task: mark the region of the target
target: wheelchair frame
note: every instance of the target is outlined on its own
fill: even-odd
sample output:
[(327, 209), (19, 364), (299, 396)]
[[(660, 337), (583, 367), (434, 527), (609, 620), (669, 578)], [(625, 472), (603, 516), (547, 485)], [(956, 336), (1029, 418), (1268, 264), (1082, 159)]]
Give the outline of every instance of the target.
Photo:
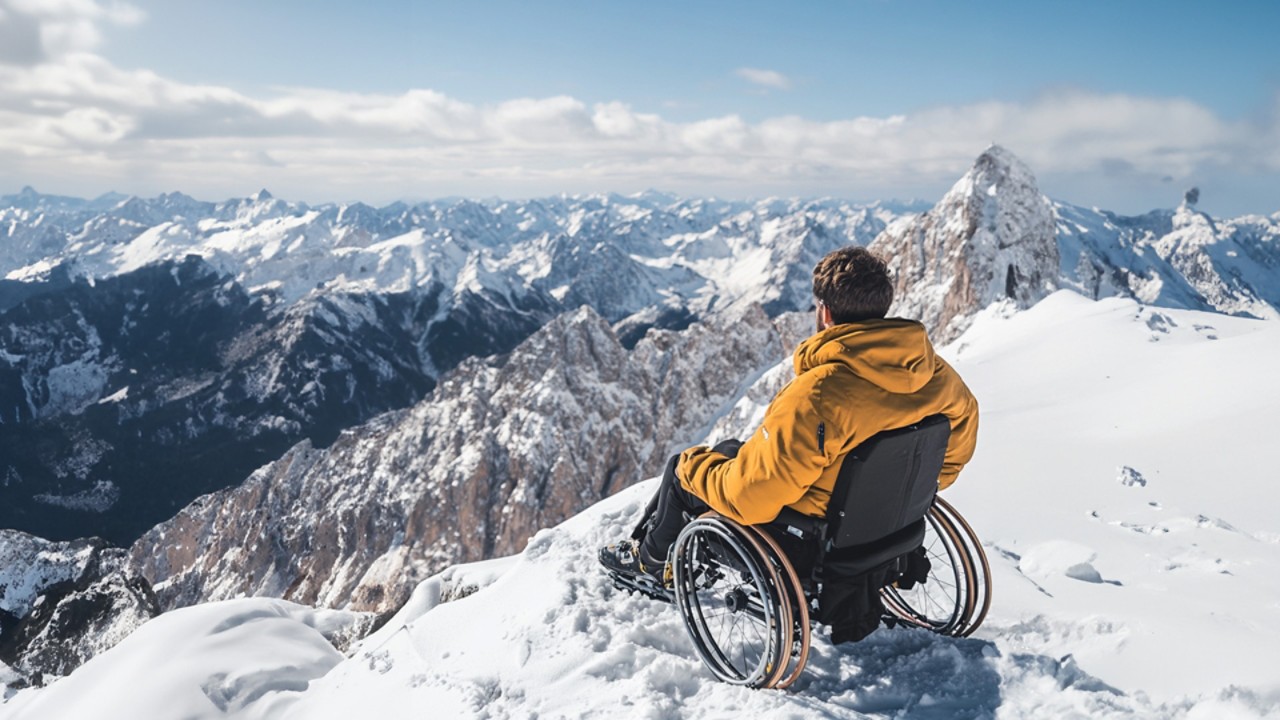
[[(711, 511), (685, 526), (672, 549), (674, 588), (662, 595), (676, 604), (698, 654), (714, 675), (725, 682), (756, 688), (787, 688), (801, 676), (808, 658), (819, 586), (807, 593), (792, 564), (771, 536), (759, 527), (745, 526)], [(927, 580), (907, 590), (891, 583), (880, 591), (886, 613), (882, 619), (887, 625), (905, 624), (952, 637), (966, 637), (981, 625), (991, 604), (991, 581), (988, 560), (975, 532), (954, 507), (936, 495), (927, 515), (924, 549), (933, 567)]]

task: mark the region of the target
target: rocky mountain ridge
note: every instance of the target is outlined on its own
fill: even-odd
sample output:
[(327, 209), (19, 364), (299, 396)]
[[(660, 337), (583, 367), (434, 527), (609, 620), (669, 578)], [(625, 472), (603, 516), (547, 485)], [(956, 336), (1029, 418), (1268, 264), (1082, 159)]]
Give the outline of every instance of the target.
[(0, 525), (29, 530), (58, 540), (93, 534), (126, 545), (148, 528), (171, 515), (197, 495), (222, 487), (279, 455), (304, 436), (326, 445), (344, 428), (421, 397), (433, 384), (422, 368), (412, 327), (413, 305), (406, 298), (329, 295), (301, 302), (275, 313), (195, 256), (179, 263), (165, 262), (88, 284), (82, 281), (32, 297), (0, 314), (0, 497)]
[(419, 580), (450, 564), (517, 552), (537, 529), (567, 518), (584, 506), (660, 471), (668, 454), (698, 440), (748, 386), (802, 336), (808, 319), (795, 314), (772, 322), (760, 308), (727, 325), (697, 324), (682, 332), (655, 331), (627, 351), (605, 320), (588, 307), (557, 318), (504, 357), (467, 360), (422, 402), (347, 432), (324, 451), (303, 443), (252, 475), (243, 485), (203, 497), (142, 537), (130, 551), (133, 565), (154, 583), (165, 608), (245, 594), (274, 596), (328, 607), (376, 611), (395, 609)]
[(98, 539), (56, 543), (12, 530), (0, 530), (0, 666), (8, 666), (21, 674), (24, 683), (42, 684), (44, 675), (60, 676), (113, 646), (160, 611), (149, 582), (125, 566), (125, 552)]
[(1053, 203), (1061, 263), (1061, 285), (1091, 297), (1128, 296), (1150, 305), (1176, 307), (1266, 319), (1280, 319), (1280, 213), (1218, 220), (1196, 209), (1194, 203), (1185, 202), (1173, 210), (1154, 211), (1139, 217), (1125, 217), (1101, 210)]
[(980, 156), (971, 170), (927, 213), (895, 223), (879, 235), (869, 248), (887, 259), (896, 281), (893, 315), (918, 319), (926, 324), (940, 342), (948, 342), (962, 333), (974, 313), (1003, 298), (1024, 310), (1058, 288), (1059, 255), (1050, 201), (1040, 193), (1030, 169), (1008, 151), (995, 145)]
[[(207, 498), (141, 539), (131, 551), (168, 606), (242, 594), (266, 594), (357, 609), (379, 609), (402, 597), (408, 586), (395, 584), (451, 562), (515, 551), (532, 532), (583, 504), (658, 471), (665, 453), (713, 433), (749, 431), (753, 420), (724, 405), (714, 425), (673, 421), (690, 402), (707, 403), (707, 382), (732, 385), (745, 376), (758, 381), (736, 387), (758, 403), (790, 378), (784, 360), (803, 330), (783, 345), (773, 338), (756, 344), (764, 351), (720, 369), (700, 367), (698, 391), (671, 379), (638, 387), (611, 373), (624, 366), (629, 377), (668, 371), (664, 355), (653, 350), (680, 334), (651, 331), (629, 356), (617, 336), (626, 326), (585, 310), (559, 317), (503, 359), (467, 361), (429, 398), (412, 409), (347, 433), (330, 451), (301, 445), (238, 488)], [(1040, 194), (1030, 170), (1009, 152), (993, 146), (933, 210), (889, 224), (871, 246), (889, 257), (900, 287), (895, 312), (920, 318), (944, 341), (958, 336), (977, 311), (997, 302), (1024, 309), (1060, 287), (1081, 287), (1081, 266), (1102, 267), (1097, 276), (1139, 278), (1151, 276), (1107, 265), (1148, 252), (1149, 238), (1124, 235), (1107, 245), (1100, 231), (1123, 227), (1112, 218), (1074, 258), (1075, 270), (1067, 272), (1061, 216), (1070, 209)], [(1203, 235), (1189, 208), (1172, 213), (1190, 236), (1162, 240), (1170, 248), (1208, 247), (1238, 239)], [(604, 456), (593, 456), (572, 429), (610, 427)], [(1264, 263), (1277, 248), (1265, 219), (1254, 257)], [(730, 327), (758, 327), (767, 313), (756, 310), (710, 334), (725, 335)], [(1128, 284), (1097, 285), (1093, 294), (1132, 294), (1142, 287), (1135, 279)], [(246, 560), (229, 539), (276, 538), (250, 546), (257, 559)], [(719, 256), (719, 245), (683, 245), (684, 257)], [(367, 491), (377, 498), (402, 497), (400, 508), (389, 511), (358, 495)], [(689, 326), (684, 343), (697, 346), (713, 320)], [(583, 271), (592, 267), (568, 247), (560, 262)], [(333, 516), (316, 498), (340, 498), (346, 517)], [(1209, 294), (1200, 292), (1166, 297), (1190, 305), (1208, 302)], [(1177, 274), (1186, 287), (1201, 287), (1207, 275)], [(456, 508), (447, 518), (418, 504), (426, 496), (427, 506)], [(424, 480), (400, 480), (395, 472), (409, 468)], [(1113, 248), (1111, 256), (1079, 258), (1102, 247)], [(731, 252), (726, 256), (745, 266), (753, 255)], [(803, 328), (809, 320), (796, 317), (791, 327)], [(355, 484), (343, 474), (353, 473), (367, 484)], [(585, 416), (583, 397), (596, 414)], [(635, 422), (648, 407), (649, 422)], [(1178, 273), (1173, 262), (1158, 269)]]
[(869, 246), (886, 257), (895, 275), (895, 302), (890, 314), (922, 320), (940, 343), (955, 339), (968, 327), (975, 313), (997, 302), (1018, 310), (1026, 309), (1058, 289), (1071, 289), (1095, 299), (1112, 296), (1132, 297), (1148, 304), (1272, 319), (1280, 317), (1280, 214), (1215, 220), (1186, 201), (1175, 210), (1128, 217), (1053, 201), (1041, 193), (1030, 169), (1008, 150), (993, 145), (930, 211), (892, 222)]

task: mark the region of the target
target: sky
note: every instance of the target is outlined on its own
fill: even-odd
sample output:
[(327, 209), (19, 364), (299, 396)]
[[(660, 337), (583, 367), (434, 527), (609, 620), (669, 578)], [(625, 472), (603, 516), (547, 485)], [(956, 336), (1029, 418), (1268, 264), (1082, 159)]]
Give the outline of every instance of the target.
[(949, 2), (858, 0), (798, 3), (730, 2), (385, 2), (133, 0), (0, 0), (0, 195), (31, 185), (43, 192), (91, 197), (109, 191), (149, 196), (176, 189), (210, 201), (247, 195), (263, 187), (292, 200), (387, 202), (460, 196), (521, 198), (566, 193), (659, 191), (731, 198), (828, 196), (858, 201), (939, 198), (991, 142), (1003, 145), (1029, 164), (1045, 193), (1058, 200), (1134, 214), (1176, 205), (1190, 186), (1201, 187), (1201, 208), (1222, 216), (1280, 211), (1280, 53), (1274, 49), (1280, 2)]

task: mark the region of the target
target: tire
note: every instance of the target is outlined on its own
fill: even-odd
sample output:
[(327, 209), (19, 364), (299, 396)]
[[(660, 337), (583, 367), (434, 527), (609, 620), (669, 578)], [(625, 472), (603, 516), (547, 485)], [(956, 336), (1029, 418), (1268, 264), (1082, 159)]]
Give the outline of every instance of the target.
[(810, 601), (792, 564), (775, 540), (766, 532), (757, 527), (747, 525), (746, 530), (755, 535), (766, 552), (767, 558), (782, 579), (787, 603), (791, 610), (794, 630), (792, 642), (787, 662), (792, 672), (781, 674), (775, 682), (767, 687), (778, 689), (786, 689), (800, 677), (807, 662), (811, 643)]
[(952, 506), (940, 498), (936, 498), (926, 518), (926, 533), (923, 545), (931, 566), (928, 579), (909, 590), (892, 585), (881, 590), (882, 598), (889, 614), (899, 620), (948, 636), (963, 637), (970, 635), (982, 622), (990, 605), (991, 589), (989, 566), (980, 542), (972, 529)]
[[(726, 683), (755, 688), (786, 688), (799, 678), (807, 662), (810, 646), (810, 600), (788, 559), (768, 533), (754, 527), (746, 527), (712, 512), (693, 521), (682, 530), (672, 549), (674, 588), (672, 595), (698, 655), (715, 676)], [(980, 541), (963, 517), (949, 504), (937, 497), (926, 518), (924, 548), (932, 566), (928, 578), (909, 590), (892, 585), (880, 591), (887, 613), (894, 619), (941, 634), (965, 638), (982, 624), (991, 603), (991, 582), (989, 566)]]
[(756, 688), (773, 686), (783, 677), (790, 659), (795, 626), (784, 581), (767, 556), (760, 542), (751, 533), (735, 523), (704, 516), (685, 526), (673, 548), (673, 565), (676, 603), (698, 654), (713, 674), (727, 683)]

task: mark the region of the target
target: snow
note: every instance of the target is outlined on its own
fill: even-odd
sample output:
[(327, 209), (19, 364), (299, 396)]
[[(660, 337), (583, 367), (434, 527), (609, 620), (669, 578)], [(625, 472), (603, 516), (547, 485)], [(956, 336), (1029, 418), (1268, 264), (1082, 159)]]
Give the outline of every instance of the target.
[(104, 397), (96, 402), (98, 404), (117, 403), (126, 400), (128, 396), (129, 386), (124, 386), (122, 389)]
[[(20, 691), (0, 708), (0, 718), (307, 718), (534, 717), (703, 718), (782, 717), (1275, 717), (1280, 711), (1280, 625), (1271, 621), (1280, 607), (1280, 536), (1274, 524), (1275, 466), (1262, 450), (1271, 446), (1280, 382), (1271, 365), (1280, 350), (1280, 323), (1142, 306), (1131, 300), (1091, 301), (1064, 290), (1011, 317), (1001, 308), (979, 315), (964, 336), (943, 351), (979, 397), (983, 411), (977, 456), (947, 495), (983, 538), (995, 582), (991, 614), (973, 638), (957, 640), (908, 629), (881, 629), (858, 644), (834, 647), (820, 630), (807, 671), (789, 691), (751, 691), (719, 683), (701, 666), (673, 607), (614, 589), (594, 563), (597, 546), (628, 535), (655, 483), (636, 485), (535, 536), (519, 556), (452, 568), (422, 583), (403, 610), (343, 658), (314, 629), (323, 613), (276, 600), (248, 599), (198, 606), (161, 616), (109, 651), (45, 689)], [(731, 411), (737, 422), (749, 422), (765, 398), (750, 391)], [(777, 385), (783, 372), (775, 369), (759, 380)]]
[[(721, 295), (720, 304), (746, 303), (769, 287), (769, 271), (792, 264), (789, 255), (814, 229), (827, 250), (849, 243), (866, 245), (895, 213), (879, 206), (861, 207), (830, 200), (792, 201), (785, 209), (762, 203), (722, 203), (641, 195), (631, 198), (596, 196), (535, 200), (517, 204), (487, 205), (468, 201), (394, 205), (379, 209), (362, 206), (323, 206), (316, 208), (257, 197), (212, 205), (188, 200), (175, 209), (164, 197), (130, 202), (139, 219), (124, 227), (112, 213), (98, 214), (85, 210), (55, 213), (57, 231), (43, 236), (32, 221), (10, 209), (0, 208), (0, 218), (9, 217), (19, 240), (0, 248), (0, 274), (13, 279), (34, 279), (65, 262), (75, 276), (89, 280), (117, 275), (163, 260), (180, 260), (193, 254), (252, 291), (272, 290), (288, 306), (320, 287), (339, 292), (404, 292), (438, 283), (448, 288), (491, 291), (516, 300), (542, 290), (572, 285), (574, 271), (558, 274), (545, 250), (553, 244), (590, 255), (602, 243), (620, 248), (626, 265), (667, 270), (638, 276), (640, 299), (673, 288), (687, 300)], [(719, 236), (731, 238), (739, 255), (754, 247), (753, 273), (733, 279), (728, 288), (717, 288), (728, 250)], [(690, 263), (670, 259), (700, 237), (715, 238), (707, 248), (689, 248)], [(770, 218), (778, 210), (795, 216), (781, 221)]]
[(33, 500), (41, 503), (78, 511), (103, 513), (110, 509), (118, 500), (120, 496), (120, 490), (115, 484), (107, 480), (97, 480), (93, 487), (70, 495), (61, 495), (49, 493), (42, 493), (33, 496)]
[(51, 586), (80, 577), (91, 558), (92, 550), (87, 547), (48, 541), (13, 530), (2, 530), (3, 541), (0, 545), (0, 609), (17, 617), (25, 616), (39, 596)]
[[(254, 717), (272, 717), (283, 699), (288, 699), (343, 659), (322, 634), (343, 626), (350, 614), (315, 610), (277, 600), (253, 599), (228, 601), (174, 611), (145, 624), (114, 649), (98, 656), (44, 692), (20, 694), (6, 706), (0, 706), (0, 715), (13, 718), (187, 718), (236, 716), (250, 708)], [(130, 679), (126, 685), (116, 685), (122, 677)], [(146, 693), (138, 683), (146, 683)]]

